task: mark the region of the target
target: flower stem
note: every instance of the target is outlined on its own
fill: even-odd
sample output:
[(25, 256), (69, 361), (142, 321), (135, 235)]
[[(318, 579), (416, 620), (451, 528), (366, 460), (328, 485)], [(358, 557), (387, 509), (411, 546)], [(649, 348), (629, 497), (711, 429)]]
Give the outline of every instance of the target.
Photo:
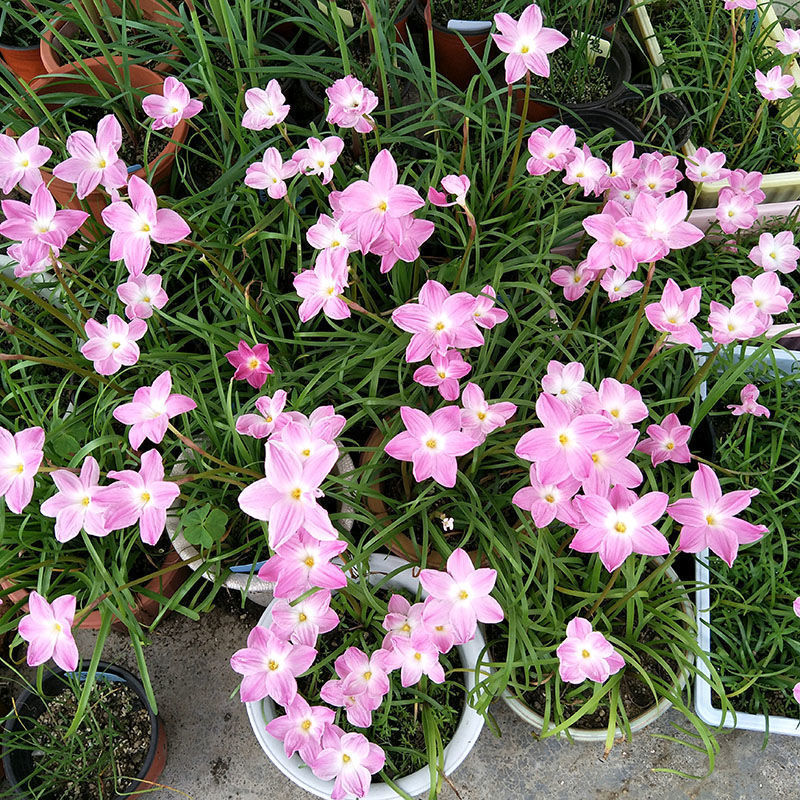
[(654, 260), (650, 264), (636, 316), (633, 329), (630, 336), (622, 361), (615, 376), (617, 380), (620, 380), (631, 357), (638, 338), (638, 334), (650, 285), (654, 274), (656, 262)]
[(527, 116), (530, 96), (531, 82), (530, 71), (526, 71), (526, 83), (521, 118), (517, 137), (508, 176), (505, 193), (505, 197), (502, 208), (502, 212), (505, 212), (510, 201), (512, 186), (521, 148)]
[(209, 454), (193, 441), (181, 433), (169, 422), (167, 427), (182, 443), (205, 458), (231, 471), (261, 479), (264, 476), (253, 470), (236, 466), (215, 457)]
[(669, 334), (668, 332), (662, 332), (654, 344), (650, 352), (647, 356), (626, 382), (626, 383), (631, 384), (637, 379), (648, 364), (663, 346)]
[(614, 585), (621, 571), (621, 566), (615, 569), (611, 575), (605, 587), (587, 614), (588, 617), (592, 617), (595, 613)]

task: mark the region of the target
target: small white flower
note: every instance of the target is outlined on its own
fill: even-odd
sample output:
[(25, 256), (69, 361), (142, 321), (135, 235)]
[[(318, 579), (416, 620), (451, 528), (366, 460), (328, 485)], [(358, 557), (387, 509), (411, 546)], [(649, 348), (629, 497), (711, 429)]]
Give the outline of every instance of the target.
[(453, 518), (450, 518), (442, 516), (442, 526), (444, 531), (452, 531), (454, 527), (454, 522)]

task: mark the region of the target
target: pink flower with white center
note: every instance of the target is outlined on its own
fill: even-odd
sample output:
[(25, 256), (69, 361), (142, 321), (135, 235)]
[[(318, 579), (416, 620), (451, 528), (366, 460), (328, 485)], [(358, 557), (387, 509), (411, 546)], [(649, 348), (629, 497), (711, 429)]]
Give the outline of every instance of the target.
[(459, 380), (471, 371), (471, 365), (464, 361), (459, 351), (452, 350), (443, 355), (435, 351), (431, 356), (432, 365), (425, 365), (418, 368), (413, 375), (413, 380), (424, 386), (435, 386), (443, 398), (448, 401), (453, 401), (457, 399), (460, 393)]
[(431, 644), (436, 648), (439, 653), (448, 653), (455, 645), (456, 634), (449, 618), (449, 608), (446, 603), (441, 604), (429, 596), (423, 605), (423, 624), (410, 635), (412, 646)]
[(118, 406), (113, 410), (113, 418), (125, 425), (130, 425), (129, 440), (133, 449), (139, 449), (146, 438), (157, 444), (163, 440), (170, 418), (191, 411), (197, 407), (196, 402), (186, 395), (171, 393), (172, 383), (171, 373), (167, 370), (160, 374), (151, 385), (138, 388), (134, 393), (132, 401)]
[(279, 444), (269, 443), (266, 449), (265, 469), (266, 477), (251, 484), (240, 493), (238, 501), (240, 508), (251, 517), (268, 522), (269, 546), (276, 550), (296, 535), (302, 529), (312, 536), (321, 540), (332, 540), (337, 538), (337, 533), (332, 525), (327, 511), (316, 500), (324, 495), (319, 486), (331, 470), (338, 457), (338, 449), (333, 445), (324, 446), (303, 461), (294, 453)]
[(580, 481), (574, 478), (569, 477), (558, 483), (544, 483), (539, 479), (535, 465), (530, 466), (530, 486), (524, 487), (516, 492), (512, 499), (512, 503), (522, 509), (530, 512), (537, 528), (543, 528), (552, 523), (555, 518), (569, 525), (572, 520), (571, 501), (580, 486)]
[(171, 209), (158, 209), (156, 197), (151, 187), (139, 177), (131, 175), (128, 184), (128, 193), (131, 204), (118, 200), (113, 202), (102, 211), (103, 222), (113, 231), (109, 255), (110, 260), (115, 261), (122, 259), (130, 273), (135, 276), (141, 274), (149, 261), (152, 241), (162, 244), (172, 244), (180, 242), (190, 234), (191, 230), (181, 216)]
[[(446, 572), (432, 569), (423, 569), (420, 573), (420, 582), (422, 586), (436, 602), (437, 606), (447, 606), (449, 610), (449, 619), (456, 636), (456, 644), (464, 644), (473, 638), (478, 622), (489, 623), (497, 623), (504, 619), (503, 611), (499, 603), (489, 595), (494, 587), (497, 575), (495, 570), (487, 568), (475, 568), (467, 553), (459, 547), (448, 558)], [(399, 643), (395, 640), (395, 649)], [(435, 601), (428, 601), (433, 606)]]
[(794, 685), (793, 690), (793, 696), (796, 702), (800, 703), (800, 682), (799, 682)]
[(577, 300), (585, 294), (587, 285), (596, 277), (596, 270), (589, 268), (586, 261), (583, 261), (575, 267), (568, 265), (563, 266), (556, 269), (551, 273), (550, 280), (557, 285), (562, 286), (565, 299), (569, 301)]
[(138, 522), (142, 539), (146, 544), (155, 545), (163, 533), (166, 522), (166, 513), (180, 494), (179, 486), (174, 482), (164, 481), (164, 469), (161, 456), (155, 449), (142, 453), (140, 470), (108, 471), (108, 477), (115, 480), (114, 484), (98, 489), (96, 495), (98, 502), (106, 508), (105, 525), (110, 531), (126, 528)]
[(698, 349), (702, 344), (700, 333), (695, 324), (689, 321), (699, 313), (702, 287), (692, 287), (686, 290), (681, 290), (673, 279), (668, 278), (660, 300), (645, 306), (645, 314), (649, 322), (656, 330), (669, 333), (668, 341), (687, 344)]
[(285, 103), (285, 98), (277, 81), (273, 79), (268, 82), (266, 89), (254, 88), (248, 89), (245, 93), (245, 101), (247, 108), (242, 119), (242, 127), (256, 131), (268, 129), (283, 122), (290, 110), (290, 106)]
[(273, 147), (269, 147), (264, 153), (261, 161), (248, 165), (244, 181), (245, 185), (257, 189), (265, 189), (272, 199), (280, 199), (286, 196), (288, 189), (285, 181), (298, 173), (298, 163), (292, 160), (283, 162), (279, 151)]
[(331, 595), (330, 591), (318, 591), (293, 606), (287, 599), (277, 599), (272, 608), (273, 623), (271, 629), (277, 636), (294, 644), (302, 644), (312, 647), (316, 645), (318, 636), (334, 629), (339, 623), (339, 617), (330, 607)]
[(291, 758), (295, 752), (299, 752), (302, 759), (308, 763), (320, 754), (322, 736), (326, 728), (334, 723), (335, 713), (332, 709), (321, 706), (312, 706), (298, 693), (294, 699), (286, 708), (286, 715), (273, 718), (266, 726), (267, 732), (284, 743), (284, 750), (287, 758)]
[(473, 450), (476, 442), (467, 434), (460, 431), (460, 409), (456, 406), (449, 406), (439, 409), (429, 416), (420, 410), (404, 406), (399, 410), (407, 430), (394, 436), (386, 445), (385, 450), (388, 455), (399, 460), (413, 462), (413, 477), (418, 483), (431, 477), (444, 487), (451, 488), (456, 484), (457, 458)]
[(316, 434), (309, 425), (295, 420), (289, 416), (291, 412), (287, 412), (286, 419), (272, 437), (270, 444), (277, 444), (294, 453), (300, 460), (304, 461), (317, 453), (330, 447), (332, 443)]
[[(624, 208), (630, 214), (636, 199), (641, 193), (638, 188), (631, 186), (624, 189), (616, 188), (612, 186), (606, 192), (606, 196), (609, 201), (614, 201)], [(654, 197), (658, 196), (653, 193), (650, 193)]]
[(570, 411), (566, 404), (543, 392), (536, 401), (536, 413), (543, 426), (527, 432), (520, 439), (515, 448), (516, 456), (537, 463), (540, 477), (551, 483), (559, 483), (570, 477), (583, 481), (590, 473), (592, 461), (591, 454), (600, 448), (613, 444), (618, 438), (610, 421), (605, 417), (598, 414), (583, 414), (573, 419)]
[(551, 171), (560, 171), (575, 157), (576, 132), (568, 125), (560, 125), (552, 133), (545, 128), (538, 128), (530, 135), (527, 146), (531, 157), (527, 162), (526, 169), (529, 174), (536, 176), (545, 174)]
[(795, 616), (800, 617), (800, 597), (797, 597), (793, 602), (792, 606)]
[(59, 250), (41, 242), (37, 239), (29, 239), (7, 247), (7, 255), (17, 262), (14, 268), (14, 274), (16, 278), (27, 277), (45, 272), (51, 268), (53, 262), (50, 254), (59, 263), (57, 259)]
[(329, 136), (322, 140), (312, 137), (307, 140), (307, 147), (296, 151), (291, 158), (296, 164), (300, 173), (308, 175), (322, 175), (322, 185), (329, 183), (333, 178), (333, 172), (332, 167), (343, 150), (344, 144), (343, 140), (337, 136)]
[(665, 155), (658, 153), (645, 153), (640, 157), (638, 168), (634, 182), (641, 192), (663, 195), (674, 190), (683, 176), (677, 168), (678, 160), (677, 156)]
[(473, 313), (473, 317), (475, 322), (480, 328), (491, 329), (496, 325), (505, 321), (508, 317), (508, 313), (504, 310), (496, 306), (496, 292), (491, 285), (487, 285), (482, 289), (480, 294), (476, 298)]
[(255, 405), (259, 413), (242, 415), (237, 418), (235, 426), (237, 431), (241, 434), (260, 439), (268, 437), (277, 429), (288, 421), (288, 417), (282, 414), (288, 394), (283, 390), (277, 390), (273, 397), (263, 396), (257, 399)]
[(639, 167), (639, 159), (634, 156), (634, 144), (631, 140), (614, 148), (608, 174), (604, 183), (608, 187), (624, 190), (630, 187)]
[(357, 250), (359, 246), (352, 236), (343, 232), (338, 222), (329, 216), (324, 214), (319, 217), (317, 222), (308, 229), (306, 237), (310, 246), (319, 250), (342, 248), (349, 252)]
[(415, 218), (411, 216), (404, 216), (397, 220), (397, 229), (393, 231), (391, 235), (385, 230), (370, 244), (370, 252), (381, 256), (380, 273), (384, 274), (391, 270), (398, 260), (413, 262), (420, 256), (420, 247), (433, 233), (435, 226), (432, 222)]
[(399, 638), (410, 639), (417, 630), (424, 631), (425, 625), (423, 618), (425, 607), (423, 603), (416, 603), (412, 605), (402, 595), (392, 595), (387, 606), (387, 614), (382, 623), (382, 627), (388, 632), (383, 641), (383, 647), (389, 650), (393, 648), (394, 641)]
[(615, 302), (628, 297), (639, 291), (643, 285), (641, 281), (629, 279), (628, 275), (624, 270), (618, 269), (606, 269), (601, 280), (601, 287), (608, 292), (609, 302)]
[(105, 536), (110, 532), (105, 523), (105, 507), (98, 502), (97, 495), (99, 487), (99, 465), (93, 457), (87, 456), (83, 462), (79, 477), (68, 470), (55, 470), (51, 476), (58, 490), (56, 494), (43, 502), (40, 508), (42, 515), (56, 518), (54, 530), (56, 540), (63, 543), (76, 537), (83, 528), (91, 536)]
[(794, 271), (797, 267), (798, 260), (800, 256), (800, 249), (794, 245), (793, 231), (786, 230), (773, 235), (767, 232), (760, 235), (758, 245), (751, 249), (748, 256), (751, 261), (765, 270), (786, 273)]
[[(442, 177), (441, 184), (445, 192), (440, 192), (432, 187), (429, 187), (428, 194), (428, 201), (439, 207), (449, 207), (453, 205), (458, 205), (465, 210), (467, 210), (466, 199), (466, 195), (470, 188), (470, 179), (465, 175), (458, 175), (453, 174)], [(447, 194), (454, 194), (456, 199), (452, 202), (447, 201)]]
[[(685, 220), (688, 214), (686, 193), (680, 191), (663, 200), (644, 192), (637, 197), (633, 207), (632, 216), (642, 227), (645, 235), (653, 244), (655, 251), (649, 260), (664, 258), (671, 250), (681, 249), (694, 245), (703, 238), (704, 234), (699, 228)], [(627, 226), (633, 224), (629, 222), (619, 222), (622, 230), (631, 234)]]
[(716, 217), (723, 232), (730, 234), (740, 230), (745, 230), (751, 228), (758, 216), (757, 206), (750, 196), (738, 192), (726, 186), (719, 193), (716, 211)]
[(759, 172), (747, 172), (742, 169), (736, 169), (731, 171), (728, 177), (730, 188), (739, 193), (750, 197), (754, 204), (758, 204), (764, 201), (766, 195), (760, 187), (763, 180), (763, 174)]
[(94, 369), (101, 375), (115, 374), (122, 366), (132, 366), (138, 362), (140, 351), (136, 341), (142, 338), (147, 330), (147, 323), (141, 319), (134, 319), (127, 323), (117, 315), (110, 314), (104, 326), (93, 319), (88, 319), (84, 326), (88, 341), (81, 346), (81, 352), (84, 357), (94, 362)]
[(732, 416), (739, 416), (745, 414), (751, 414), (756, 417), (761, 416), (768, 418), (770, 417), (770, 410), (757, 402), (760, 393), (757, 387), (753, 384), (748, 384), (742, 388), (740, 395), (741, 403), (740, 405), (733, 404), (726, 407), (732, 411)]
[(44, 431), (41, 427), (33, 427), (22, 430), (14, 434), (0, 426), (0, 496), (5, 496), (8, 509), (17, 515), (31, 502), (34, 486), (34, 477), (37, 473), (43, 457)]
[(334, 82), (332, 86), (326, 89), (326, 95), (330, 103), (326, 121), (344, 128), (353, 128), (360, 133), (368, 133), (375, 128), (375, 124), (370, 115), (378, 105), (378, 98), (376, 94), (367, 88), (355, 77), (349, 75)]
[(351, 317), (351, 311), (342, 295), (348, 284), (348, 250), (344, 248), (322, 250), (318, 255), (312, 270), (303, 271), (294, 277), (293, 285), (297, 293), (303, 300), (298, 310), (300, 321), (306, 322), (321, 312), (330, 319), (339, 320)]
[(614, 486), (607, 498), (599, 495), (578, 496), (574, 499), (583, 520), (569, 546), (573, 549), (585, 553), (598, 553), (601, 561), (609, 573), (619, 567), (633, 552), (649, 556), (666, 555), (670, 549), (668, 540), (652, 525), (664, 515), (670, 497), (664, 492), (649, 492), (638, 498), (634, 492), (621, 486)]
[(485, 398), (483, 390), (476, 384), (468, 382), (462, 394), (462, 408), (460, 412), (460, 423), (462, 431), (471, 438), (477, 444), (484, 442), (488, 434), (504, 426), (516, 412), (518, 406), (509, 402), (489, 403)]
[[(603, 213), (590, 216), (583, 220), (583, 227), (596, 241), (592, 244), (587, 253), (586, 261), (591, 268), (599, 270), (614, 265), (626, 274), (630, 275), (640, 263), (653, 260), (658, 248), (646, 237), (644, 227), (640, 221), (629, 216), (622, 207), (612, 201), (605, 205)], [(624, 220), (626, 225), (620, 224)]]
[(79, 653), (71, 632), (76, 608), (76, 596), (67, 594), (58, 598), (51, 604), (36, 591), (32, 591), (29, 597), (29, 606), (30, 612), (19, 621), (18, 631), (22, 639), (29, 643), (27, 654), (27, 664), (31, 667), (37, 667), (52, 658), (61, 669), (70, 672), (76, 670), (79, 662)]
[(142, 107), (145, 113), (154, 120), (151, 125), (152, 130), (160, 130), (166, 128), (174, 129), (181, 120), (190, 118), (198, 114), (203, 108), (203, 104), (200, 100), (192, 98), (188, 89), (182, 82), (170, 75), (164, 82), (161, 95), (155, 94), (149, 94), (142, 99)]
[(349, 792), (360, 799), (368, 794), (371, 781), (371, 775), (382, 770), (385, 762), (385, 753), (379, 746), (369, 742), (361, 733), (344, 733), (334, 725), (327, 727), (323, 739), (323, 751), (309, 764), (315, 776), (323, 780), (336, 779), (330, 796), (332, 800), (342, 800)]
[(543, 14), (537, 5), (531, 3), (522, 13), (518, 22), (506, 13), (498, 13), (494, 15), (494, 22), (501, 33), (492, 35), (494, 42), (501, 51), (508, 54), (505, 63), (505, 79), (507, 84), (512, 84), (529, 72), (547, 79), (550, 74), (550, 67), (547, 55), (567, 44), (569, 40), (565, 35), (554, 29), (543, 27)]
[(627, 426), (641, 421), (647, 417), (648, 413), (647, 408), (642, 399), (641, 393), (633, 387), (622, 383), (613, 378), (603, 378), (597, 394), (587, 394), (582, 401), (583, 409), (590, 414), (603, 414), (615, 423), (620, 423)]
[(58, 210), (54, 199), (47, 187), (42, 182), (34, 189), (29, 204), (15, 200), (3, 200), (0, 204), (6, 219), (0, 222), (0, 233), (9, 238), (22, 242), (33, 239), (58, 250), (62, 248), (69, 237), (76, 232), (89, 216), (86, 212), (75, 210)]
[(260, 389), (266, 381), (268, 375), (275, 372), (269, 364), (269, 349), (267, 344), (257, 343), (252, 347), (241, 339), (236, 350), (225, 353), (226, 360), (235, 368), (233, 379), (238, 380), (246, 380), (253, 388)]
[(443, 683), (445, 679), (443, 668), (439, 661), (439, 651), (431, 641), (404, 639), (396, 639), (393, 643), (393, 649), (387, 657), (386, 664), (390, 671), (399, 668), (401, 672), (401, 686), (406, 687), (417, 684), (425, 674), (434, 683)]
[(562, 682), (580, 684), (587, 678), (598, 683), (602, 683), (625, 666), (624, 658), (619, 654), (601, 633), (593, 631), (590, 621), (577, 616), (568, 623), (566, 631), (567, 637), (556, 650), (559, 660), (559, 672)]
[(579, 184), (586, 195), (591, 194), (599, 195), (602, 191), (601, 185), (609, 171), (608, 167), (604, 161), (591, 155), (589, 147), (585, 144), (580, 148), (573, 148), (572, 152), (573, 156), (565, 166), (564, 184), (569, 185)]
[(347, 583), (346, 577), (340, 566), (330, 563), (332, 559), (341, 554), (347, 547), (347, 543), (341, 540), (321, 541), (311, 536), (301, 529), (298, 535), (283, 544), (276, 555), (267, 560), (257, 573), (261, 580), (277, 583), (273, 592), (275, 597), (294, 600), (313, 587), (333, 590), (343, 588)]
[(742, 275), (735, 279), (732, 283), (735, 304), (752, 305), (759, 319), (759, 323), (756, 329), (758, 333), (764, 332), (772, 323), (771, 315), (779, 314), (787, 311), (792, 298), (791, 290), (781, 285), (777, 272), (765, 272), (753, 277)]
[(756, 489), (734, 491), (723, 495), (718, 478), (708, 466), (700, 464), (691, 481), (691, 498), (678, 499), (667, 508), (668, 515), (683, 526), (680, 532), (679, 549), (685, 552), (696, 553), (709, 548), (731, 567), (737, 556), (739, 545), (756, 541), (769, 531), (765, 526), (752, 524), (738, 519), (737, 515), (750, 505), (751, 499), (760, 492)]
[(346, 417), (336, 414), (333, 406), (328, 405), (317, 407), (308, 418), (299, 412), (293, 411), (286, 412), (288, 418), (293, 422), (306, 426), (314, 438), (320, 438), (332, 445), (346, 423)]
[(146, 275), (143, 273), (137, 276), (130, 276), (127, 282), (117, 287), (117, 294), (121, 301), (126, 303), (125, 313), (129, 320), (138, 319), (147, 319), (151, 317), (154, 309), (161, 309), (168, 300), (168, 296), (162, 286), (162, 276), (157, 274)]
[(53, 175), (61, 180), (75, 184), (77, 197), (84, 198), (100, 185), (108, 192), (126, 186), (128, 182), (128, 173), (126, 165), (118, 156), (118, 151), (122, 143), (122, 130), (119, 122), (114, 114), (108, 114), (98, 121), (96, 137), (85, 131), (78, 131), (70, 134), (66, 141), (66, 147), (71, 157), (54, 167)]
[(583, 397), (595, 392), (594, 387), (584, 380), (585, 372), (585, 366), (578, 362), (571, 362), (566, 365), (552, 359), (547, 366), (547, 373), (542, 379), (541, 383), (543, 391), (556, 397), (567, 404), (573, 410), (579, 410)]
[(791, 75), (784, 75), (780, 66), (775, 66), (768, 71), (766, 75), (756, 68), (755, 73), (755, 87), (764, 98), (769, 101), (790, 98), (792, 95), (791, 89), (794, 85), (794, 77)]
[(648, 438), (637, 445), (636, 450), (650, 455), (653, 467), (666, 461), (671, 461), (677, 463), (689, 463), (691, 459), (688, 442), (692, 432), (691, 426), (681, 424), (676, 414), (671, 413), (662, 420), (661, 424), (652, 424), (648, 426), (646, 431)]
[(413, 187), (398, 184), (398, 168), (389, 150), (380, 150), (369, 169), (368, 180), (359, 180), (348, 185), (338, 196), (338, 202), (341, 212), (340, 223), (344, 231), (357, 234), (362, 253), (366, 254), (375, 240), (384, 232), (397, 241), (402, 240), (401, 218), (409, 215), (423, 206), (425, 201)]
[(800, 53), (800, 31), (786, 28), (781, 31), (784, 40), (776, 43), (776, 48), (784, 55), (788, 56)]
[(413, 334), (406, 350), (406, 360), (410, 363), (424, 360), (434, 352), (444, 353), (449, 348), (459, 348), (480, 347), (484, 342), (483, 336), (476, 325), (474, 316), (475, 298), (465, 291), (451, 295), (441, 283), (429, 279), (419, 291), (419, 304), (409, 303), (394, 310), (391, 319), (401, 329)]
[(17, 139), (5, 134), (0, 134), (0, 188), (5, 194), (9, 194), (14, 187), (18, 185), (27, 192), (32, 193), (43, 181), (39, 168), (45, 164), (52, 154), (50, 149), (39, 144), (39, 138), (40, 132), (38, 127), (32, 127)]
[(381, 695), (364, 692), (359, 694), (346, 694), (342, 689), (344, 679), (348, 674), (345, 667), (343, 673), (341, 664), (337, 664), (337, 672), (341, 679), (332, 679), (326, 682), (320, 689), (320, 698), (331, 705), (345, 708), (348, 722), (353, 726), (365, 728), (372, 726), (372, 712), (380, 706), (383, 699)]
[(286, 707), (292, 703), (297, 694), (297, 686), (296, 677), (306, 671), (314, 661), (317, 652), (314, 648), (300, 644), (294, 645), (278, 638), (271, 630), (257, 626), (248, 634), (247, 647), (237, 651), (230, 659), (231, 669), (244, 676), (240, 688), (241, 701), (246, 703), (258, 701), (270, 696), (275, 702)]
[(612, 485), (628, 488), (639, 486), (643, 481), (643, 475), (637, 466), (626, 457), (633, 451), (639, 435), (638, 431), (631, 429), (620, 432), (618, 442), (599, 448), (592, 453), (592, 463), (589, 474), (582, 484), (586, 494), (606, 496)]
[(362, 651), (355, 647), (349, 647), (335, 662), (336, 671), (342, 678), (342, 691), (347, 695), (357, 696), (364, 693), (381, 698), (389, 692), (389, 682), (386, 669), (386, 651), (378, 650), (370, 657)]
[(685, 159), (685, 167), (686, 177), (695, 182), (705, 183), (725, 179), (730, 173), (730, 169), (724, 167), (726, 156), (723, 152), (712, 152), (704, 147), (699, 147), (692, 156)]
[(760, 321), (753, 304), (735, 303), (731, 309), (721, 304), (711, 300), (708, 321), (714, 342), (718, 344), (728, 344), (737, 340), (745, 340), (752, 337), (760, 326)]

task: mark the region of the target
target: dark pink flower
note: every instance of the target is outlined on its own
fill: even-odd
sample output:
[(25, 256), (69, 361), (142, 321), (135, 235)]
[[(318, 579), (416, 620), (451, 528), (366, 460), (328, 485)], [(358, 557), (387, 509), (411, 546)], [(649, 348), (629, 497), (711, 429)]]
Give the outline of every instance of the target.
[(225, 354), (226, 358), (235, 369), (234, 380), (246, 380), (253, 388), (260, 389), (266, 381), (268, 375), (274, 372), (269, 363), (269, 349), (267, 344), (256, 343), (252, 348), (244, 340), (240, 340), (236, 350), (230, 351)]

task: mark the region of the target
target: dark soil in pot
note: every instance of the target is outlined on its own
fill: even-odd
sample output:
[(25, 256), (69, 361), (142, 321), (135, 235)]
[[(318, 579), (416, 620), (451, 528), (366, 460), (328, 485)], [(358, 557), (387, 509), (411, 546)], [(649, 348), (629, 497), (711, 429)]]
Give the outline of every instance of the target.
[(38, 33), (33, 29), (27, 27), (7, 13), (3, 15), (2, 23), (0, 23), (0, 43), (6, 46), (15, 47), (38, 47), (39, 37)]
[[(63, 116), (68, 128), (72, 132), (80, 130), (86, 130), (94, 136), (97, 130), (97, 125), (102, 118), (113, 113), (118, 117), (122, 131), (122, 142), (117, 154), (125, 163), (129, 167), (136, 165), (142, 166), (144, 157), (145, 119), (139, 103), (135, 101), (135, 106), (137, 113), (137, 123), (132, 125), (129, 121), (121, 119), (122, 115), (115, 108), (105, 108), (83, 102), (80, 106), (71, 106), (65, 110)], [(156, 137), (151, 137), (148, 153), (148, 159), (152, 159), (162, 147), (162, 143)]]
[(626, 90), (608, 107), (630, 121), (645, 134), (643, 141), (660, 150), (667, 149), (677, 151), (689, 140), (692, 132), (691, 113), (683, 102), (674, 94), (661, 94), (654, 96), (651, 86), (635, 84), (632, 90)]

